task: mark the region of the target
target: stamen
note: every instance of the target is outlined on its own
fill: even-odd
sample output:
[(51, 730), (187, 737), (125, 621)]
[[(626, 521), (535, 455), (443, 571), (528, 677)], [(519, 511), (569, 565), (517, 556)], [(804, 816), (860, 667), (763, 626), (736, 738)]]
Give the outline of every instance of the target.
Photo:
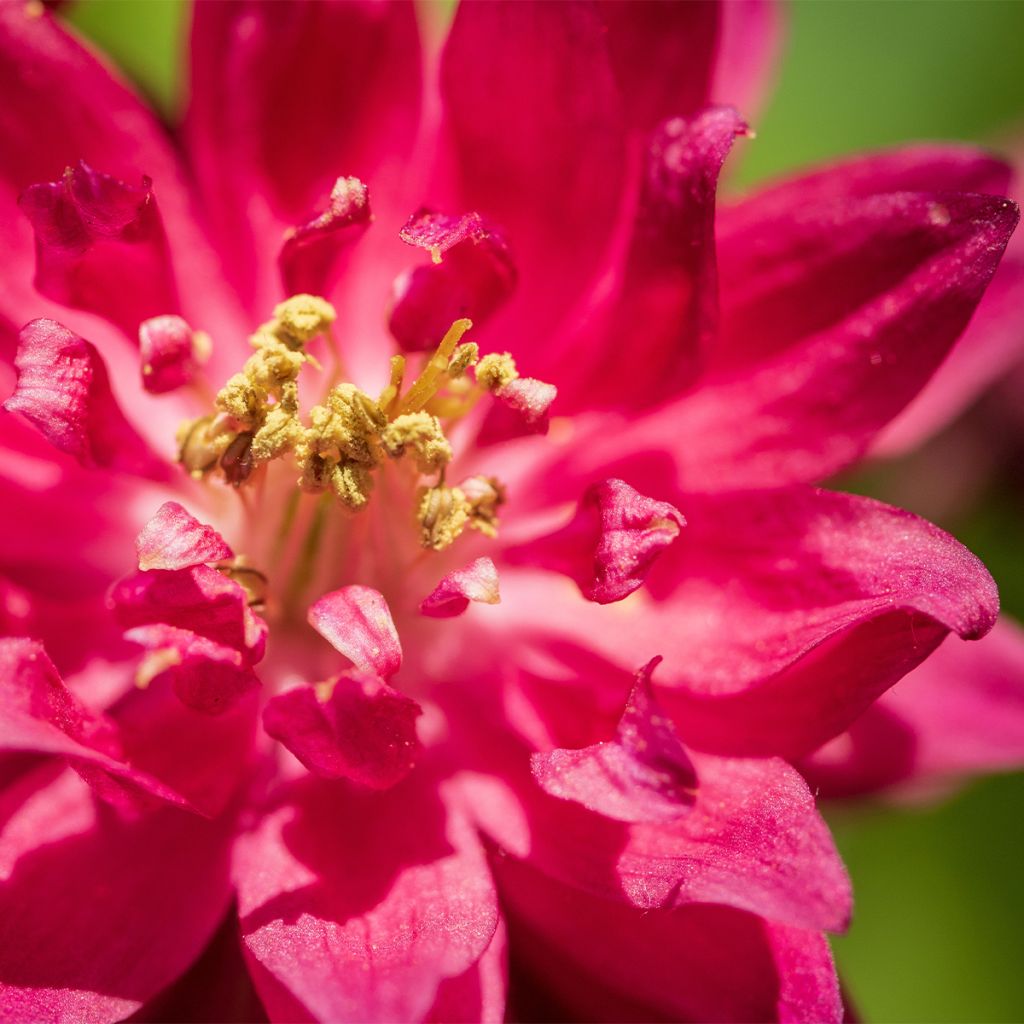
[(501, 353), (494, 353), (484, 356), (480, 361), (476, 369), (476, 379), (479, 386), (492, 393), (497, 392), (519, 377), (515, 362), (509, 352)]
[(447, 370), (454, 351), (463, 336), (473, 326), (469, 319), (461, 319), (454, 322), (439, 346), (399, 405), (398, 414), (420, 411), (437, 392), (447, 374)]
[(399, 416), (387, 426), (381, 436), (382, 445), (392, 458), (400, 458), (408, 448), (420, 473), (428, 474), (440, 471), (452, 459), (451, 445), (445, 437), (438, 419), (426, 412), (417, 412)]
[(459, 537), (469, 522), (471, 508), (464, 494), (459, 488), (439, 485), (422, 491), (417, 510), (417, 519), (421, 528), (421, 542), (424, 547), (437, 551), (447, 548)]

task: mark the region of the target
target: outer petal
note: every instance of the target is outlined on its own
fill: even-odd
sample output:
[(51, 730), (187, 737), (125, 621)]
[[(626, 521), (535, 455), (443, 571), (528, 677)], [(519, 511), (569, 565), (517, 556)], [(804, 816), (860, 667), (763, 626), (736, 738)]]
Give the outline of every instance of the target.
[(284, 744), (311, 772), (323, 778), (334, 779), (346, 778), (373, 789), (387, 789), (409, 774), (422, 748), (416, 733), (416, 720), (423, 711), (417, 702), (395, 690), (372, 674), (355, 671), (339, 676), (325, 684), (331, 690), (324, 700), (316, 687), (304, 686), (291, 689), (271, 699), (264, 710), (263, 723), (267, 733)]
[(433, 1005), (441, 982), (465, 973), (487, 950), (497, 925), (496, 900), (483, 852), (471, 829), (459, 814), (446, 812), (418, 773), (385, 793), (361, 794), (345, 784), (313, 780), (289, 786), (287, 798), (238, 844), (235, 866), (243, 934), (257, 987), (271, 1016), (295, 1019), (303, 1014), (336, 1021), (407, 1021), (423, 1019)]
[(302, 0), (298, 2), (197, 3), (193, 14), (191, 98), (187, 125), (201, 187), (211, 212), (232, 281), (249, 303), (270, 302), (279, 294), (273, 253), (261, 250), (259, 242), (282, 229), (307, 222), (312, 212), (319, 209), (339, 175), (354, 175), (374, 189), (383, 189), (382, 172), (392, 181), (395, 169), (385, 170), (388, 160), (400, 165), (413, 148), (419, 116), (420, 64), (415, 12), (409, 4)]
[(806, 777), (827, 796), (853, 796), (899, 786), (910, 787), (955, 781), (973, 773), (1019, 768), (1024, 762), (1024, 635), (1017, 625), (1004, 618), (976, 647), (947, 643), (876, 702), (844, 733), (810, 756), (801, 766)]
[(492, 559), (482, 556), (465, 567), (448, 573), (421, 603), (419, 609), (422, 615), (437, 618), (446, 618), (460, 615), (468, 608), (470, 601), (492, 604), (500, 603), (498, 575)]
[[(230, 897), (227, 863), (231, 819), (214, 824), (170, 808), (128, 820), (100, 811), (86, 786), (70, 770), (57, 775), (43, 768), (22, 777), (0, 796), (0, 819), (5, 823), (0, 839), (0, 1013), (5, 1018), (76, 1022), (118, 1019), (130, 1013), (176, 978), (199, 954), (225, 913)], [(83, 885), (96, 898), (83, 900)]]
[(719, 906), (694, 905), (679, 909), (642, 911), (607, 902), (556, 882), (511, 857), (493, 859), (503, 902), (508, 907), (514, 965), (521, 985), (512, 992), (526, 997), (527, 1010), (519, 1009), (520, 1019), (724, 1021), (840, 1022), (843, 1018), (839, 988), (827, 942), (820, 934), (768, 923), (752, 915)]
[(38, 319), (22, 328), (15, 363), (18, 370), (18, 382), (14, 394), (4, 402), (4, 409), (24, 415), (57, 448), (72, 455), (85, 466), (96, 465), (155, 476), (166, 476), (166, 471), (124, 417), (112, 393), (105, 364), (93, 345), (52, 320)]
[(360, 585), (351, 585), (325, 595), (309, 608), (307, 616), (310, 625), (360, 669), (367, 669), (385, 679), (396, 673), (402, 664), (402, 649), (387, 603), (379, 591)]

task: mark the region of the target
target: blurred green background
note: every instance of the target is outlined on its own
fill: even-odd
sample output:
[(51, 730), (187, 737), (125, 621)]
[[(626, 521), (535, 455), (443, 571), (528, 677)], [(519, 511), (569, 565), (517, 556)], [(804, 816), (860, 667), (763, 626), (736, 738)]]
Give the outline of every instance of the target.
[[(897, 809), (877, 807), (828, 812), (857, 890), (855, 920), (848, 935), (835, 941), (836, 955), (857, 1009), (869, 1021), (1024, 1021), (1024, 869), (1024, 774), (985, 780), (936, 806)], [(848, 152), (915, 139), (959, 138), (993, 145), (1024, 131), (1024, 2), (867, 2), (863, 0), (804, 1), (790, 4), (788, 41), (774, 97), (756, 123), (757, 139), (748, 144), (736, 182), (745, 186), (804, 164)], [(68, 20), (113, 55), (165, 111), (178, 103), (187, 5), (179, 0), (82, 0), (68, 9)], [(942, 523), (984, 557), (1003, 590), (1004, 607), (1024, 619), (1024, 515), (1012, 480), (995, 478), (978, 498)], [(845, 486), (887, 497), (904, 469), (897, 464), (843, 482)]]

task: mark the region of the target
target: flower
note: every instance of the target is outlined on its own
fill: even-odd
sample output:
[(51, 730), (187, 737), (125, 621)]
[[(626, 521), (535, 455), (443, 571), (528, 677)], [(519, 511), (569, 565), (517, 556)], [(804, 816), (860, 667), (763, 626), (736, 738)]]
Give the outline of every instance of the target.
[[(792, 181), (716, 211), (716, 182), (774, 47), (774, 9), (758, 5), (463, 4), (440, 55), (419, 48), (413, 7), (399, 4), (206, 4), (194, 11), (190, 107), (175, 148), (139, 101), (45, 11), (0, 7), (0, 80), (5, 84), (3, 330), (15, 367), (3, 418), (5, 521), (0, 692), (5, 707), (0, 1002), (7, 1015), (59, 1019), (179, 1016), (190, 992), (211, 1013), (339, 1020), (501, 1019), (505, 1011), (607, 1018), (839, 1020), (843, 1012), (824, 931), (845, 926), (849, 884), (806, 783), (794, 767), (844, 731), (951, 632), (977, 639), (993, 625), (997, 599), (987, 572), (958, 542), (909, 513), (812, 485), (860, 456), (927, 379), (966, 327), (1017, 220), (1000, 163), (966, 149), (922, 148), (864, 158)], [(259, 1000), (230, 1006), (240, 960)]]

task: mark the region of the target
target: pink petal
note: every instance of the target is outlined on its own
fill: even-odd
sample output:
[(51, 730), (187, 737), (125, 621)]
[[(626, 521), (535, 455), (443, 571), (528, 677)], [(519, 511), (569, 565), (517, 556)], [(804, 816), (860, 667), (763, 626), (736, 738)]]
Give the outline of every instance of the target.
[(332, 287), (341, 253), (361, 237), (371, 220), (369, 193), (366, 185), (356, 177), (339, 177), (333, 185), (325, 210), (288, 232), (278, 258), (281, 279), (287, 295), (302, 293), (327, 295)]
[(693, 804), (698, 781), (691, 763), (670, 720), (660, 710), (651, 691), (650, 676), (659, 659), (655, 659), (640, 671), (614, 738), (579, 750), (556, 749), (545, 754), (534, 754), (530, 760), (534, 777), (547, 794), (566, 800), (574, 800), (590, 810), (617, 821), (633, 823), (671, 821), (686, 813)]
[(20, 195), (19, 204), (36, 231), (36, 287), (42, 294), (67, 306), (98, 314), (119, 326), (129, 338), (135, 339), (141, 322), (151, 316), (177, 310), (178, 300), (168, 253), (167, 241), (149, 177), (144, 177), (140, 186), (129, 185), (82, 163), (68, 168), (60, 181), (33, 184)]
[[(960, 336), (994, 272), (1018, 217), (1015, 205), (999, 198), (947, 193), (896, 193), (800, 202), (787, 212), (757, 217), (745, 215), (720, 229), (718, 250), (721, 291), (721, 333), (713, 368), (702, 387), (660, 418), (656, 432), (686, 439), (676, 452), (680, 473), (692, 490), (764, 486), (817, 479), (854, 461), (922, 386)], [(637, 445), (650, 424), (620, 442)]]
[(71, 455), (86, 467), (95, 465), (158, 477), (166, 476), (166, 471), (125, 418), (112, 393), (105, 364), (94, 346), (53, 320), (39, 319), (27, 324), (21, 331), (15, 363), (18, 371), (18, 382), (14, 394), (3, 403), (6, 410), (23, 414), (53, 446)]
[(827, 941), (819, 933), (778, 925), (733, 909), (706, 905), (643, 911), (593, 897), (551, 879), (512, 858), (494, 858), (494, 869), (508, 914), (519, 986), (513, 990), (513, 1012), (517, 995), (526, 1001), (525, 1019), (742, 1021), (837, 1022), (844, 1020), (839, 988)]
[(433, 1024), (501, 1024), (505, 1021), (508, 984), (507, 950), (508, 942), (504, 921), (500, 920), (487, 949), (477, 962), (462, 975), (442, 981), (438, 988), (437, 998), (426, 1019)]
[(635, 407), (651, 406), (682, 391), (702, 369), (717, 339), (718, 301), (714, 230), (716, 189), (719, 173), (736, 137), (749, 133), (746, 125), (733, 108), (711, 108), (690, 119), (676, 118), (661, 125), (650, 142), (633, 228), (615, 297), (596, 325), (587, 324), (584, 331), (599, 331), (599, 337), (574, 343), (565, 357), (578, 367), (581, 351), (593, 351), (593, 364), (580, 397), (589, 404)]
[(501, 235), (478, 214), (470, 213), (457, 218), (421, 208), (400, 231), (401, 240), (431, 252), (432, 264), (415, 268), (401, 275), (395, 282), (395, 303), (388, 326), (401, 347), (407, 351), (433, 350), (455, 320), (468, 317), (477, 325), (482, 324), (505, 303), (515, 289), (517, 272), (507, 245)]
[[(230, 818), (214, 823), (170, 808), (125, 818), (99, 809), (86, 786), (70, 770), (57, 775), (47, 766), (24, 775), (0, 794), (0, 819), (5, 822), (0, 845), (0, 1017), (69, 1022), (122, 1019), (178, 977), (200, 953), (225, 913), (230, 899), (227, 860), (233, 824)], [(154, 941), (154, 922), (159, 922), (159, 935)], [(83, 900), (83, 885), (92, 897)]]
[(150, 394), (163, 394), (187, 385), (192, 381), (199, 368), (196, 335), (184, 319), (174, 315), (162, 315), (143, 321), (139, 327), (140, 360), (143, 386)]
[(308, 609), (307, 618), (311, 626), (358, 668), (367, 670), (387, 680), (400, 669), (402, 661), (402, 648), (387, 603), (379, 591), (360, 585), (350, 585), (323, 596)]
[(500, 603), (498, 573), (491, 558), (481, 557), (472, 562), (464, 568), (448, 573), (421, 603), (419, 609), (422, 615), (437, 618), (446, 618), (460, 615), (468, 608), (470, 600), (492, 605)]
[(214, 528), (201, 523), (177, 502), (170, 501), (163, 504), (136, 539), (136, 550), (140, 570), (162, 569), (166, 570), (183, 569), (233, 558), (233, 551)]
[(271, 699), (264, 710), (263, 722), (266, 733), (283, 743), (313, 774), (330, 779), (346, 778), (373, 789), (385, 789), (397, 783), (411, 771), (422, 748), (416, 734), (416, 720), (423, 711), (417, 702), (395, 690), (372, 674), (355, 671), (340, 675), (329, 681), (330, 694), (323, 700), (310, 685), (293, 688)]
[(658, 556), (676, 540), (686, 521), (673, 505), (646, 497), (621, 480), (609, 479), (588, 489), (581, 500), (575, 518), (559, 531), (509, 552), (509, 557), (516, 563), (556, 569), (575, 579), (582, 593), (590, 600), (603, 604), (622, 600), (641, 586)]
[(484, 854), (473, 831), (459, 814), (444, 810), (430, 781), (420, 771), (384, 793), (360, 791), (350, 785), (309, 778), (289, 786), (281, 803), (270, 809), (252, 832), (238, 841), (235, 869), (243, 934), (257, 987), (271, 1018), (376, 1021), (422, 1020), (435, 1002), (442, 981), (462, 975), (485, 955), (498, 923), (496, 900)]
[(497, 399), (514, 412), (530, 433), (546, 433), (548, 428), (548, 411), (557, 396), (557, 389), (554, 385), (529, 377), (519, 377), (502, 387), (496, 394)]
[(415, 12), (409, 4), (306, 0), (281, 4), (252, 0), (242, 3), (198, 5), (192, 21), (190, 104), (186, 125), (199, 181), (232, 282), (248, 305), (273, 302), (280, 293), (276, 251), (267, 251), (261, 241), (302, 222), (325, 200), (339, 176), (353, 174), (377, 190), (395, 178), (395, 169), (405, 172), (416, 139), (420, 104), (421, 66)]
[(827, 796), (855, 796), (903, 785), (946, 783), (977, 773), (1019, 768), (1024, 762), (1024, 634), (1015, 623), (1002, 618), (987, 637), (971, 647), (949, 642), (885, 694), (850, 726), (849, 730), (813, 754), (801, 767), (806, 777)]

